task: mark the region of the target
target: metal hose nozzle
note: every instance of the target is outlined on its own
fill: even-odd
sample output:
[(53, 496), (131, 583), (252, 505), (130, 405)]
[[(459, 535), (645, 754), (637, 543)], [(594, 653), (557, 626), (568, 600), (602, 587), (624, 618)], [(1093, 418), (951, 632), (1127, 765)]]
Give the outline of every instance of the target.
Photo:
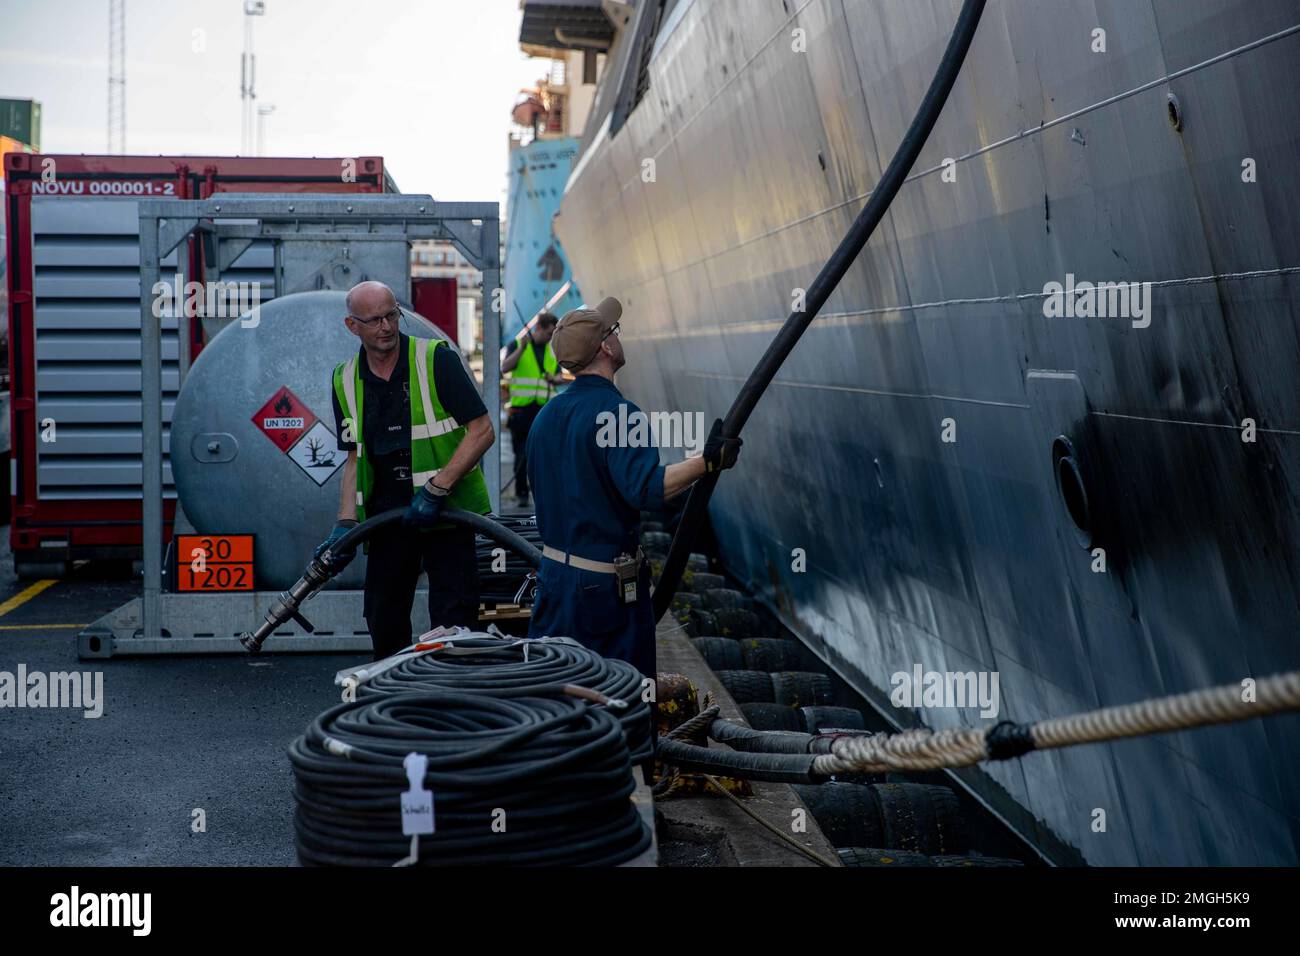
[(298, 612), (301, 604), (332, 577), (322, 559), (328, 557), (327, 553), (320, 559), (313, 558), (303, 576), (286, 591), (282, 592), (268, 611), (262, 624), (253, 632), (245, 632), (240, 638), (241, 644), (251, 653), (258, 653), (266, 639), (278, 628), (292, 619), (310, 634), (315, 628)]
[[(255, 631), (243, 633), (238, 640), (251, 653), (258, 653), (266, 639), (285, 622), (293, 620), (310, 634), (315, 629), (298, 611), (302, 603), (331, 579), (338, 572), (329, 570), (329, 558), (335, 553), (352, 549), (380, 527), (394, 524), (403, 518), (405, 510), (398, 508), (371, 518), (351, 529), (336, 541), (331, 549), (310, 561), (304, 574), (294, 585), (282, 593), (267, 613), (264, 621)], [(452, 507), (444, 508), (442, 517), (454, 523), (469, 527), (517, 552), (536, 569), (541, 564), (541, 552), (512, 530), (503, 527), (488, 517)]]

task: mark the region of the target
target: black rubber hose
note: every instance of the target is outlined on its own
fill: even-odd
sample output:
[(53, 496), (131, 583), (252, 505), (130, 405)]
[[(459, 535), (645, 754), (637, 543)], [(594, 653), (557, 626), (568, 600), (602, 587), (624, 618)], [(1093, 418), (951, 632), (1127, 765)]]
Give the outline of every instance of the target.
[[(280, 626), (292, 618), (310, 632), (311, 628), (298, 610), (306, 600), (337, 574), (328, 567), (326, 556), (352, 549), (379, 529), (396, 523), (405, 516), (405, 508), (395, 508), (368, 519), (347, 531), (319, 558), (313, 557), (301, 577), (271, 604), (262, 623), (253, 631), (243, 633), (238, 640), (251, 653), (259, 653), (266, 639)], [(539, 568), (542, 556), (540, 551), (520, 535), (488, 517), (452, 507), (443, 507), (442, 516), (451, 523), (467, 526), (517, 552), (534, 568)]]
[(659, 737), (657, 753), (658, 759), (686, 771), (734, 776), (746, 779), (784, 783), (818, 783), (825, 779), (822, 775), (814, 775), (812, 770), (814, 757), (810, 755), (764, 753), (743, 753), (730, 750), (713, 749), (692, 745), (667, 737)]
[[(468, 527), (518, 553), (534, 568), (539, 568), (542, 556), (540, 550), (514, 531), (499, 524), (490, 517), (452, 507), (443, 507), (441, 518), (453, 523)], [(377, 530), (400, 521), (403, 517), (406, 509), (396, 508), (367, 519), (351, 529), (336, 542), (330, 550), (336, 552), (346, 549), (369, 537)]]
[[(791, 313), (744, 384), (723, 421), (721, 433), (725, 438), (737, 437), (760, 398), (787, 357), (865, 245), (901, 187), (936, 122), (962, 66), (985, 6), (985, 0), (965, 0), (946, 50), (929, 89), (895, 155), (867, 203), (807, 291), (804, 310)], [(658, 620), (668, 608), (678, 586), (696, 536), (707, 515), (707, 506), (720, 473), (715, 471), (698, 480), (692, 488), (653, 596), (654, 619)]]
[[(476, 541), (476, 560), (480, 589), (480, 601), (486, 604), (511, 604), (532, 605), (537, 587), (537, 571), (522, 557), (512, 550), (505, 549), (504, 562), (500, 560), (502, 550), (498, 542), (479, 535)], [(493, 516), (498, 524), (518, 534), (537, 549), (542, 546), (534, 515), (515, 515), (511, 516)]]
[(427, 692), (384, 696), (335, 706), (314, 719), (289, 748), (297, 805), (295, 827), (299, 860), (305, 865), (390, 866), (408, 856), (411, 839), (402, 833), (401, 795), (409, 786), (403, 762), (409, 752), (425, 754), (429, 764), (422, 784), (433, 793), (435, 833), (419, 837), (418, 865), (615, 865), (636, 856), (650, 845), (650, 833), (630, 798), (636, 786), (623, 729), (608, 709), (568, 697), (505, 698), (449, 692)]
[(759, 753), (809, 754), (813, 736), (805, 733), (782, 731), (760, 731), (726, 720), (714, 720), (708, 730), (709, 737), (738, 751)]
[(638, 763), (653, 755), (652, 718), (644, 690), (644, 678), (632, 665), (620, 660), (607, 659), (583, 646), (555, 640), (521, 641), (490, 637), (456, 639), (454, 652), (435, 652), (411, 658), (357, 685), (359, 700), (392, 694), (429, 691), (452, 691), (500, 697), (549, 696), (560, 693), (567, 684), (581, 686), (627, 703), (626, 709), (612, 710), (624, 729), (633, 761)]

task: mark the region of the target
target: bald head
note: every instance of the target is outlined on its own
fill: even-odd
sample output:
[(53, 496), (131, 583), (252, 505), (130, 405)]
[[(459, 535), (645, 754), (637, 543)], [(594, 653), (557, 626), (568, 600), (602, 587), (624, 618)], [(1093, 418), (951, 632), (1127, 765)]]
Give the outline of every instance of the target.
[(396, 305), (396, 299), (391, 289), (385, 284), (376, 280), (368, 280), (357, 284), (348, 291), (346, 298), (346, 306), (350, 316), (368, 317), (372, 315), (384, 313)]
[(399, 322), (401, 313), (392, 290), (382, 282), (370, 280), (359, 283), (350, 289), (346, 297), (346, 306), (348, 313), (344, 321), (349, 330), (360, 338), (365, 349), (373, 357), (382, 360), (400, 344)]

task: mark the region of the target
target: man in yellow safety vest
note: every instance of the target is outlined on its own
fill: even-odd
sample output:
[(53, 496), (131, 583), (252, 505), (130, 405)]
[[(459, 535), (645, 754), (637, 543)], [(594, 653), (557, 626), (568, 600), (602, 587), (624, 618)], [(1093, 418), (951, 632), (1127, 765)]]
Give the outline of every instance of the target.
[[(338, 448), (348, 454), (341, 476), (338, 521), (315, 555), (320, 557), (357, 522), (397, 507), (407, 510), (402, 524), (379, 529), (369, 540), (363, 614), (369, 626), (376, 661), (409, 646), (412, 636), (410, 612), (421, 568), (428, 572), (428, 614), (433, 625), (477, 627), (479, 591), (474, 530), (439, 520), (444, 505), (484, 514), (490, 510), (488, 490), (479, 462), (495, 437), (489, 414), (460, 356), (447, 341), (409, 336), (398, 329), (403, 315), (391, 290), (378, 281), (365, 281), (348, 292), (346, 326), (360, 341), (360, 350), (334, 368), (331, 381)], [(355, 550), (332, 556), (331, 569), (338, 574), (355, 555)]]
[(521, 508), (529, 505), (529, 488), (527, 474), (526, 443), (531, 426), (539, 411), (554, 394), (555, 387), (562, 381), (557, 360), (550, 344), (558, 319), (550, 312), (541, 312), (532, 330), (527, 329), (514, 343), (502, 366), (502, 374), (509, 374), (509, 397), (510, 409), (508, 425), (511, 434), (514, 457), (514, 484), (517, 501)]

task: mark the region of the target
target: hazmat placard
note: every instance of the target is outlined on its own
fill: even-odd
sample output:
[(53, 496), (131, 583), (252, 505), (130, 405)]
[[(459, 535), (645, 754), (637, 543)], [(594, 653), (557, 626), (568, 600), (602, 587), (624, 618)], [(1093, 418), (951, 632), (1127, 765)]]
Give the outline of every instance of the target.
[(295, 462), (318, 486), (323, 485), (346, 460), (347, 453), (338, 450), (335, 434), (321, 422), (317, 421), (297, 442), (287, 453), (289, 458)]
[(318, 420), (308, 407), (286, 386), (282, 386), (252, 417), (253, 423), (284, 452), (288, 452)]
[(252, 417), (253, 424), (276, 444), (286, 456), (319, 486), (323, 485), (347, 459), (347, 453), (338, 451), (336, 436), (287, 386), (282, 386)]
[(178, 591), (252, 591), (254, 578), (254, 536), (249, 534), (233, 535), (176, 535), (176, 560), (177, 564), (176, 585)]

